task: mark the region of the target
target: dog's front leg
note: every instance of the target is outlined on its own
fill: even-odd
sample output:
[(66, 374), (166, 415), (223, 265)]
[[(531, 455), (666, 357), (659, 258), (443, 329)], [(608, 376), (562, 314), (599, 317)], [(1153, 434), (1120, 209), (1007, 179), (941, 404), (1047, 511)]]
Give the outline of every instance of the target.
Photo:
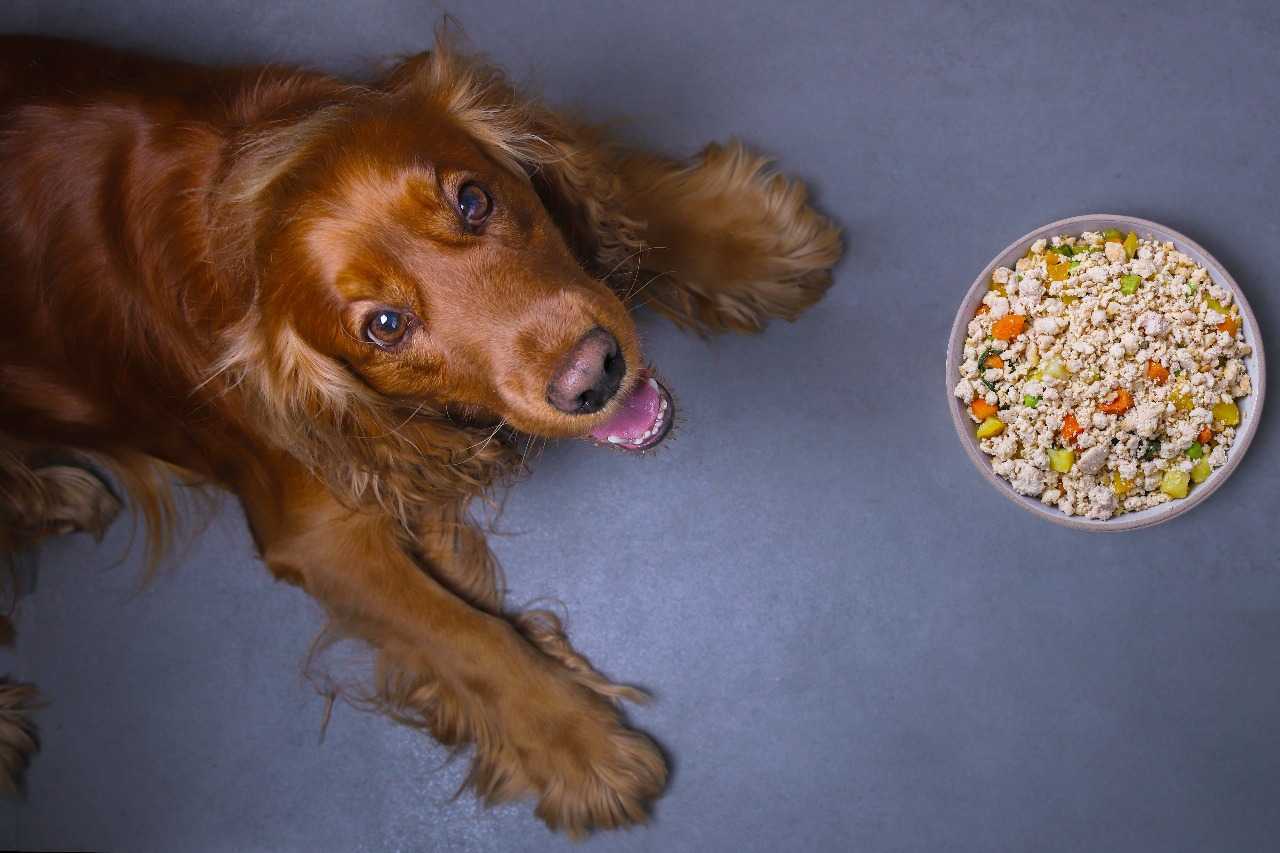
[(277, 575), (298, 584), (325, 606), (338, 629), (370, 644), (378, 653), (378, 701), (397, 719), (429, 729), (445, 745), (473, 744), (474, 760), (468, 783), (489, 803), (530, 795), (538, 799), (536, 813), (551, 827), (577, 836), (595, 828), (619, 827), (645, 821), (648, 804), (664, 787), (666, 771), (660, 752), (648, 738), (624, 726), (615, 707), (575, 677), (562, 662), (540, 651), (506, 619), (472, 606), (437, 582), (398, 544), (398, 522), (381, 514), (355, 511), (340, 504), (324, 486), (292, 462), (273, 464), (270, 488), (243, 488), (240, 495), (266, 562)]

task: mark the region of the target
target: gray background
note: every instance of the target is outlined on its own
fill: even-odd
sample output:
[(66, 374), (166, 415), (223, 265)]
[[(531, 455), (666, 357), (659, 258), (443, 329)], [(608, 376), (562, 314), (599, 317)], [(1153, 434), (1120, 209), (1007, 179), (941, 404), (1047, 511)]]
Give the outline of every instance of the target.
[[(1280, 845), (1280, 644), (1275, 405), (1240, 472), (1204, 506), (1164, 527), (1109, 538), (1066, 531), (1021, 512), (980, 480), (952, 434), (942, 390), (944, 343), (954, 308), (975, 272), (1013, 237), (1060, 216), (1097, 211), (1137, 214), (1180, 228), (1212, 250), (1245, 287), (1264, 329), (1278, 329), (1280, 14), (1272, 3), (647, 3), (471, 2), (452, 6), (475, 44), (558, 101), (627, 121), (630, 138), (679, 154), (737, 133), (813, 184), (819, 204), (847, 228), (849, 251), (828, 299), (800, 322), (759, 336), (702, 342), (645, 319), (648, 350), (677, 390), (686, 424), (664, 453), (639, 461), (571, 442), (552, 448), (510, 499), (500, 551), (518, 603), (549, 595), (565, 602), (574, 639), (609, 674), (651, 687), (657, 701), (632, 716), (674, 755), (676, 775), (651, 827), (592, 841), (598, 850), (1257, 850)], [(172, 570), (141, 593), (125, 521), (97, 548), (79, 536), (43, 548), (39, 590), (20, 605), (18, 653), (3, 665), (39, 682), (51, 699), (26, 802), (3, 807), (3, 831), (12, 846), (143, 851), (571, 849), (516, 804), (484, 812), (469, 796), (450, 800), (465, 766), (416, 733), (340, 706), (320, 743), (321, 702), (298, 673), (318, 612), (300, 592), (271, 582), (252, 556), (239, 511), (230, 503)], [(382, 55), (425, 48), (441, 6), (419, 2), (9, 2), (0, 7), (0, 27), (84, 36), (201, 60), (299, 60), (354, 74)]]

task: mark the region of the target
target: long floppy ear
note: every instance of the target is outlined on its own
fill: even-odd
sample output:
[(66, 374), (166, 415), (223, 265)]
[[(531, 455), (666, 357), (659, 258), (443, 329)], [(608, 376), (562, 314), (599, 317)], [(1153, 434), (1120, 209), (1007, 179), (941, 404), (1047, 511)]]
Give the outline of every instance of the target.
[(625, 190), (616, 168), (620, 155), (599, 130), (565, 117), (513, 86), (499, 68), (457, 49), (450, 31), (441, 29), (434, 49), (408, 58), (396, 65), (379, 84), (380, 89), (419, 96), (451, 115), (469, 133), (513, 170), (528, 177), (572, 250), (587, 268), (599, 275), (616, 274), (630, 260), (636, 259), (642, 247), (642, 224), (628, 218), (624, 211)]

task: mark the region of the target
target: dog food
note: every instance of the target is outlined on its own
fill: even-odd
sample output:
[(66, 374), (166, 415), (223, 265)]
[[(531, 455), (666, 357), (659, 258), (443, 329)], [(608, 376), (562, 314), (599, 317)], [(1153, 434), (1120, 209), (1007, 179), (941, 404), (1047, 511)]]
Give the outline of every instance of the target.
[(1035, 497), (1069, 515), (1101, 520), (1183, 498), (1226, 462), (1242, 416), (1237, 400), (1252, 393), (1244, 359), (1252, 351), (1243, 334), (1241, 315), (1229, 289), (1213, 281), (1209, 273), (1173, 245), (1111, 230), (1037, 240), (1013, 268), (996, 268), (977, 314), (969, 324), (955, 395), (966, 405), (982, 450), (993, 458), (993, 470), (1020, 494)]

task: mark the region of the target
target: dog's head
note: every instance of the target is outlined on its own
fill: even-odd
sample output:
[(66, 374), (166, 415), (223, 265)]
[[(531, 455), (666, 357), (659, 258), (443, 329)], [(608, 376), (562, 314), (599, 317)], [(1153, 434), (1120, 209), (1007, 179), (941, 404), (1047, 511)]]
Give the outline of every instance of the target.
[(406, 62), (378, 89), (313, 113), (272, 136), (262, 165), (248, 177), (260, 224), (252, 238), (258, 293), (253, 319), (254, 354), (281, 384), (306, 384), (307, 390), (278, 388), (278, 395), (342, 409), (364, 401), (402, 412), (427, 410), (545, 437), (588, 436), (626, 450), (645, 451), (665, 438), (675, 414), (669, 395), (646, 368), (629, 309), (597, 274), (610, 252), (631, 251), (624, 224), (600, 222), (599, 194), (612, 176), (590, 174), (592, 165), (559, 143), (554, 117), (518, 98), (496, 73), (441, 51)]

